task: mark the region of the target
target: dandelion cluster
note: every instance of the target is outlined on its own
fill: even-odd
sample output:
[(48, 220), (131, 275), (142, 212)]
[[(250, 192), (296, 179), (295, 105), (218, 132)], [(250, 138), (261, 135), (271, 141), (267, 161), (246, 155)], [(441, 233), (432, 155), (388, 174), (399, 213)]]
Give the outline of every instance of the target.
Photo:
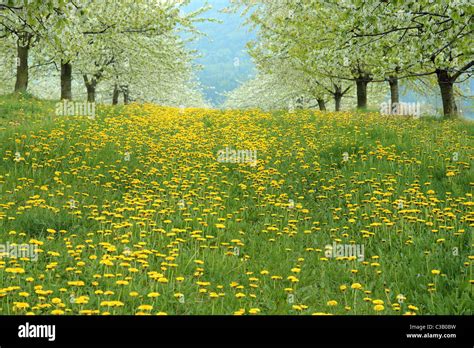
[[(35, 244), (37, 259), (0, 254), (0, 314), (79, 314), (86, 315), (131, 314), (144, 315), (207, 314), (259, 315), (266, 314), (472, 314), (472, 229), (474, 225), (472, 124), (468, 127), (460, 121), (445, 121), (384, 118), (377, 114), (326, 113), (302, 111), (279, 114), (252, 111), (185, 110), (131, 104), (119, 112), (102, 106), (95, 120), (59, 118), (40, 124), (6, 127), (0, 146), (0, 243)], [(256, 164), (217, 162), (216, 154), (227, 147), (259, 150)], [(325, 257), (324, 246), (335, 243), (365, 245), (363, 262), (352, 256)]]

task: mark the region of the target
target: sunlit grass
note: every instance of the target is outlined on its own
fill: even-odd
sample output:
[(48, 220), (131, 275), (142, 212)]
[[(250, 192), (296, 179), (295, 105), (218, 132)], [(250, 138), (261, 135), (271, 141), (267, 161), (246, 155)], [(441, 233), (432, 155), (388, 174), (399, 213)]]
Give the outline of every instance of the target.
[[(0, 107), (4, 114), (0, 129), (0, 243), (37, 244), (40, 252), (36, 261), (5, 256), (0, 262), (0, 313), (5, 314), (363, 314), (472, 314), (472, 227), (474, 223), (472, 191), (474, 180), (473, 168), (473, 122), (388, 117), (372, 114), (302, 112), (273, 114), (256, 111), (227, 111), (162, 108), (151, 105), (132, 105), (118, 109), (102, 106), (96, 119), (54, 117), (54, 105), (27, 98), (13, 108), (11, 99), (0, 99)], [(258, 164), (217, 162), (216, 153), (225, 147), (258, 151)], [(325, 256), (326, 244), (364, 245), (364, 261), (349, 257), (334, 258)]]

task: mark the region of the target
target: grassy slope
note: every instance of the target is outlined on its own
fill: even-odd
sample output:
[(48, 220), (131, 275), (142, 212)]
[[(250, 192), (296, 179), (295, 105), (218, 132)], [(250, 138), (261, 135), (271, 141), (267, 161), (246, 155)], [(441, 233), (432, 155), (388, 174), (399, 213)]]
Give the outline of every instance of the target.
[[(472, 190), (474, 179), (472, 168), (474, 126), (472, 122), (383, 118), (375, 114), (325, 114), (308, 112), (267, 114), (258, 112), (188, 110), (183, 116), (173, 109), (134, 105), (118, 109), (99, 107), (97, 120), (53, 117), (54, 103), (27, 98), (4, 97), (0, 98), (0, 242), (42, 243), (38, 262), (4, 259), (0, 271), (0, 312), (69, 313), (137, 313), (141, 304), (154, 305), (152, 313), (229, 314), (258, 307), (263, 314), (330, 313), (337, 314), (410, 313), (433, 314), (472, 314), (472, 235)], [(225, 147), (258, 150), (259, 166), (216, 162), (215, 153)], [(365, 261), (325, 258), (325, 246), (334, 242), (364, 245)], [(406, 297), (399, 311), (391, 308), (399, 293)], [(71, 303), (71, 296), (87, 296), (87, 304)], [(373, 299), (385, 302), (383, 311), (375, 313)], [(28, 303), (29, 308), (15, 310), (14, 302)], [(34, 293), (36, 284), (53, 293)], [(13, 160), (17, 151), (23, 156), (19, 163)], [(348, 163), (342, 160), (344, 151), (351, 155)], [(153, 291), (161, 293), (156, 299), (146, 295)], [(360, 283), (363, 289), (350, 289), (353, 283)], [(131, 152), (131, 161), (124, 161), (124, 153)], [(453, 152), (459, 152), (459, 161), (452, 161)], [(60, 298), (63, 304), (52, 304), (52, 298)], [(297, 204), (293, 209), (287, 205), (290, 199)], [(30, 297), (22, 297), (19, 292), (29, 292)], [(326, 303), (331, 300), (338, 302), (334, 307)], [(70, 209), (71, 198), (78, 207)], [(183, 293), (185, 305), (177, 299)]]

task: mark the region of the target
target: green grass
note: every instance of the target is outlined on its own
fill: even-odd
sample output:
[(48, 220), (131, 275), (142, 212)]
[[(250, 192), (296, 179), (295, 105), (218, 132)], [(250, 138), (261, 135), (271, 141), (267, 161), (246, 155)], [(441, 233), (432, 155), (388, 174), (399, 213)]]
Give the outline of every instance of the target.
[[(261, 314), (473, 314), (472, 233), (474, 218), (472, 209), (474, 124), (470, 121), (384, 117), (374, 113), (327, 113), (300, 111), (292, 114), (249, 111), (188, 110), (182, 115), (177, 109), (135, 105), (120, 107), (99, 106), (97, 119), (54, 117), (54, 104), (29, 97), (0, 96), (0, 243), (43, 243), (37, 261), (4, 257), (0, 262), (0, 314), (28, 313), (135, 314), (141, 304), (154, 305), (151, 313), (186, 314), (231, 314), (258, 308)], [(258, 165), (216, 162), (216, 152), (225, 148), (258, 150)], [(364, 260), (325, 258), (325, 246), (334, 243), (364, 245)], [(71, 303), (70, 297), (88, 296), (87, 304)], [(384, 310), (375, 311), (373, 300), (383, 300)], [(391, 305), (398, 303), (397, 294), (406, 297), (398, 310)], [(121, 301), (122, 307), (107, 306), (106, 301)], [(161, 294), (156, 299), (146, 296), (154, 290)], [(27, 303), (29, 308), (21, 309), (13, 303)], [(363, 289), (352, 289), (350, 285), (359, 283)], [(15, 152), (20, 152), (22, 159), (15, 162)], [(126, 152), (130, 152), (130, 162), (123, 159)], [(125, 286), (115, 283), (121, 280), (129, 281)], [(83, 281), (85, 285), (74, 285), (71, 281)], [(178, 293), (184, 294), (184, 303), (179, 301)], [(342, 160), (345, 152), (350, 156), (348, 161)], [(154, 280), (152, 271), (162, 275)], [(69, 206), (72, 198), (77, 208)], [(21, 268), (25, 273), (12, 273)]]

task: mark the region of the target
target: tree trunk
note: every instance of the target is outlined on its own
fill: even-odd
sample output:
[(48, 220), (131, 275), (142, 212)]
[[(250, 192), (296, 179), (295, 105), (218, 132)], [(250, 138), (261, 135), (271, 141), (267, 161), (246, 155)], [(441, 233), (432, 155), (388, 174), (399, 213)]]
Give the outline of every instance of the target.
[(89, 80), (89, 79), (86, 74), (82, 75), (82, 76), (84, 79), (84, 84), (86, 85), (87, 95), (87, 101), (90, 103), (95, 103), (95, 88), (97, 85), (97, 83), (95, 79)]
[(342, 94), (335, 94), (335, 111), (340, 111), (341, 109)]
[(66, 62), (62, 60), (61, 63), (61, 100), (72, 100), (72, 66), (70, 62)]
[(357, 94), (357, 108), (361, 110), (366, 110), (367, 108), (367, 86), (370, 80), (366, 78), (357, 78), (356, 80)]
[(458, 110), (455, 102), (454, 93), (454, 82), (450, 77), (447, 70), (437, 70), (438, 84), (440, 89), (443, 106), (443, 111), (444, 117), (458, 117)]
[(96, 103), (95, 102), (96, 86), (93, 84), (88, 84), (90, 85), (86, 85), (87, 93), (87, 101), (92, 103)]
[(336, 85), (334, 85), (335, 89), (334, 97), (335, 103), (335, 111), (340, 111), (341, 109), (341, 103), (343, 95), (342, 91), (340, 86)]
[(396, 77), (390, 77), (388, 81), (389, 81), (391, 96), (391, 106), (392, 108), (394, 104), (398, 104), (399, 102), (399, 89), (398, 78)]
[(116, 105), (118, 104), (119, 94), (119, 90), (117, 84), (115, 84), (114, 87), (112, 98), (112, 105)]
[(303, 109), (304, 107), (304, 97), (302, 96), (300, 97), (298, 97), (296, 101), (296, 108), (299, 109)]
[(19, 41), (17, 44), (17, 59), (15, 92), (20, 92), (22, 93), (27, 91), (28, 81), (29, 75), (28, 62), (29, 46), (23, 46)]
[(124, 103), (125, 105), (129, 104), (130, 100), (129, 97), (129, 91), (128, 86), (123, 86), (122, 89), (124, 97)]
[(323, 99), (317, 99), (318, 104), (320, 111), (326, 111), (326, 107), (325, 102)]
[(91, 103), (95, 103), (95, 98), (97, 81), (93, 77), (92, 80), (89, 80), (87, 75), (85, 74), (84, 73), (83, 77), (85, 84), (87, 92), (87, 101)]

